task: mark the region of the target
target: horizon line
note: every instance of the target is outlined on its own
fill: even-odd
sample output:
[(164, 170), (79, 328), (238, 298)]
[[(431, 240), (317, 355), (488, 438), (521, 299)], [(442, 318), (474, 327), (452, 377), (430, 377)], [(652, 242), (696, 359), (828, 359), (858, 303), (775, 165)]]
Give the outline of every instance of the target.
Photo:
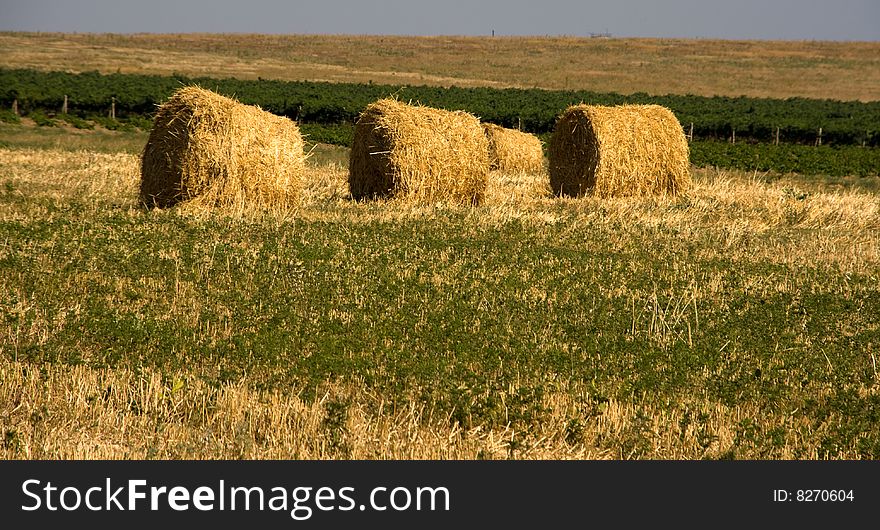
[(294, 37), (298, 36), (313, 37), (344, 37), (377, 38), (391, 37), (406, 38), (462, 38), (510, 39), (525, 38), (603, 40), (659, 40), (704, 41), (755, 42), (826, 43), (880, 43), (880, 39), (833, 39), (811, 38), (748, 38), (697, 36), (643, 36), (621, 35), (605, 32), (600, 32), (585, 34), (520, 34), (516, 33), (506, 34), (495, 33), (477, 34), (416, 34), (394, 33), (323, 33), (301, 32), (282, 33), (278, 32), (216, 31), (163, 32), (145, 31), (125, 32), (103, 31), (64, 31), (54, 30), (8, 29), (0, 28), (0, 34), (37, 34), (60, 35), (107, 35), (130, 36), (148, 35), (152, 36), (173, 35), (218, 35)]

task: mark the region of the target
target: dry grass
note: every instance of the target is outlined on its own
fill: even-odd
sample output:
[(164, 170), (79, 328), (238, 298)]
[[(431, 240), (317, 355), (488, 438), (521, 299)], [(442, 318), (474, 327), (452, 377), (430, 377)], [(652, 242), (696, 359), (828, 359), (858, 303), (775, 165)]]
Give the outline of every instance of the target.
[(525, 204), (541, 204), (551, 197), (552, 193), (546, 173), (542, 172), (506, 172), (498, 170), (490, 172), (489, 184), (487, 184), (485, 205), (490, 209), (513, 208), (520, 208)]
[[(872, 272), (880, 263), (880, 195), (855, 189), (829, 190), (820, 185), (808, 186), (795, 179), (767, 183), (748, 174), (712, 169), (694, 169), (693, 186), (685, 195), (673, 198), (647, 196), (641, 197), (559, 199), (552, 197), (545, 174), (506, 174), (494, 171), (486, 186), (484, 203), (478, 208), (394, 201), (354, 202), (349, 198), (347, 168), (339, 165), (306, 165), (306, 182), (297, 206), (278, 213), (281, 220), (294, 216), (309, 221), (342, 221), (353, 223), (415, 219), (434, 220), (463, 208), (476, 225), (502, 225), (509, 222), (523, 222), (555, 230), (558, 226), (581, 225), (615, 226), (621, 223), (674, 231), (684, 238), (715, 238), (719, 242), (702, 250), (707, 256), (750, 262), (763, 260), (793, 266), (828, 267), (850, 272)], [(10, 194), (22, 194), (25, 188), (30, 198), (60, 201), (85, 199), (95, 209), (106, 208), (108, 202), (124, 208), (137, 209), (138, 157), (130, 154), (99, 154), (83, 151), (16, 149), (0, 149), (0, 173)], [(756, 237), (778, 230), (811, 230), (789, 240)], [(34, 212), (12, 209), (0, 213), (2, 221), (32, 218)], [(178, 213), (191, 216), (187, 210)]]
[[(127, 370), (31, 365), (4, 362), (0, 367), (0, 427), (6, 434), (6, 442), (0, 448), (0, 458), (51, 459), (178, 459), (328, 459), (333, 458), (374, 459), (448, 459), (505, 458), (512, 431), (465, 430), (445, 418), (436, 418), (423, 408), (395, 409), (378, 398), (362, 394), (359, 386), (328, 385), (321, 398), (307, 402), (290, 393), (253, 391), (245, 382), (231, 383), (216, 389), (184, 374), (162, 375), (148, 371), (137, 374)], [(546, 426), (548, 439), (535, 443), (523, 457), (534, 458), (600, 458), (608, 453), (582, 444), (559, 444), (566, 428), (563, 424)], [(348, 404), (338, 413), (341, 403)]]
[[(729, 407), (695, 398), (671, 408), (610, 400), (585, 411), (571, 399), (572, 392), (561, 391), (544, 398), (549, 420), (526, 436), (511, 429), (464, 429), (447, 417), (436, 417), (429, 409), (410, 406), (400, 410), (364, 392), (358, 384), (328, 385), (320, 397), (310, 402), (291, 393), (256, 391), (243, 381), (213, 388), (184, 373), (164, 375), (147, 370), (137, 373), (122, 369), (94, 369), (81, 366), (33, 365), (4, 361), (0, 366), (0, 428), (5, 436), (0, 451), (1, 459), (403, 459), (623, 459), (641, 456), (663, 459), (717, 458), (732, 448), (744, 420), (784, 427), (786, 439), (769, 453), (754, 452), (751, 456), (777, 459), (818, 458), (817, 434), (805, 418), (743, 406)], [(583, 424), (572, 424), (571, 417), (592, 417)]]
[(151, 133), (143, 153), (140, 199), (147, 206), (170, 207), (180, 202), (190, 202), (203, 206), (242, 209), (252, 204), (270, 207), (286, 207), (298, 197), (304, 166), (303, 139), (296, 124), (286, 118), (275, 116), (256, 107), (241, 104), (234, 100), (198, 87), (186, 87), (176, 91), (157, 111)]
[[(741, 457), (784, 459), (818, 459), (820, 434), (806, 418), (744, 406), (728, 407), (695, 396), (669, 407), (613, 400), (587, 406), (571, 397), (579, 394), (576, 389), (561, 389), (543, 399), (549, 414), (538, 430), (523, 434), (509, 427), (500, 429), (463, 428), (448, 417), (438, 417), (426, 407), (395, 408), (375, 395), (364, 393), (359, 383), (327, 384), (315, 400), (303, 400), (295, 394), (254, 390), (245, 380), (212, 387), (185, 373), (163, 374), (148, 370), (97, 369), (80, 366), (36, 365), (4, 361), (0, 363), (0, 429), (4, 434), (0, 459), (505, 459), (624, 459), (649, 455), (655, 459), (719, 458), (736, 446)], [(784, 439), (773, 447), (751, 447), (737, 439), (745, 422), (784, 428)], [(588, 422), (571, 422), (577, 418), (591, 418)]]
[(483, 125), (489, 144), (489, 150), (490, 170), (496, 170), (508, 173), (541, 173), (544, 169), (544, 162), (543, 147), (541, 141), (534, 135), (511, 129), (504, 128), (493, 124), (484, 123)]
[(577, 197), (590, 194), (600, 197), (653, 194), (658, 195), (675, 195), (687, 190), (690, 185), (689, 147), (679, 122), (670, 110), (656, 105), (625, 105), (614, 107), (583, 105), (571, 106), (560, 116), (550, 142), (549, 153), (550, 184), (556, 194)]
[[(716, 243), (700, 251), (701, 258), (730, 260), (743, 263), (773, 263), (798, 268), (820, 267), (848, 273), (872, 274), (880, 264), (880, 203), (880, 198), (875, 194), (858, 191), (805, 191), (792, 182), (765, 183), (742, 174), (717, 170), (697, 170), (691, 190), (683, 198), (671, 199), (646, 197), (636, 200), (624, 198), (610, 199), (590, 198), (577, 208), (584, 221), (614, 224), (634, 222), (641, 226), (674, 231), (684, 240), (708, 238)], [(793, 234), (789, 240), (765, 237), (779, 231)]]
[[(541, 226), (550, 231), (573, 225), (613, 227), (625, 224), (678, 233), (682, 239), (713, 241), (702, 251), (701, 257), (751, 263), (764, 262), (796, 267), (816, 267), (849, 273), (873, 273), (880, 263), (880, 195), (855, 189), (828, 190), (818, 185), (810, 187), (794, 179), (768, 183), (747, 174), (714, 169), (694, 169), (693, 185), (686, 194), (675, 198), (658, 196), (562, 199), (553, 197), (546, 174), (510, 174), (492, 172), (482, 207), (467, 210), (472, 222), (480, 226), (500, 226), (512, 222)], [(341, 222), (389, 222), (407, 219), (440, 220), (449, 213), (450, 206), (380, 202), (359, 206), (350, 203), (345, 192), (346, 169), (337, 165), (310, 169), (313, 183), (305, 192), (302, 207), (297, 213), (302, 219)], [(797, 230), (797, 236), (787, 239), (762, 237), (780, 230)]]
[(477, 118), (465, 112), (454, 112), (407, 104), (391, 99), (383, 99), (368, 106), (360, 116), (355, 128), (354, 142), (351, 152), (349, 182), (352, 196), (357, 200), (392, 197), (425, 204), (447, 201), (462, 204), (479, 204), (483, 196), (489, 169), (487, 140)]
[[(60, 202), (76, 199), (96, 204), (111, 201), (131, 206), (137, 202), (140, 177), (141, 162), (139, 156), (125, 153), (98, 153), (82, 150), (73, 152), (61, 149), (0, 149), (0, 173), (7, 187), (16, 190), (26, 189), (28, 197), (49, 199)], [(2, 218), (9, 220), (9, 211)], [(23, 191), (11, 191), (20, 194), (24, 195)]]
[(792, 96), (871, 101), (880, 99), (880, 70), (877, 66), (880, 42), (744, 41), (665, 39), (599, 39), (556, 37), (408, 37), (384, 36), (151, 34), (127, 35), (0, 33), (0, 62), (3, 66), (58, 70), (164, 74), (181, 73), (200, 76), (348, 82), (429, 85), (541, 87), (551, 89), (588, 89), (600, 92), (717, 95), (787, 98)]

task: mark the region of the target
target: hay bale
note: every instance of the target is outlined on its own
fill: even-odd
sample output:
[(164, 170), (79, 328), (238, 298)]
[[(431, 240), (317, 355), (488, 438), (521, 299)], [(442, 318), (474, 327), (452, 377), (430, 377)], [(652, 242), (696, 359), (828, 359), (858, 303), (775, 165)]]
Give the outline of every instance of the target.
[(497, 170), (508, 173), (539, 173), (543, 171), (544, 163), (543, 148), (541, 142), (536, 136), (516, 130), (505, 128), (494, 124), (484, 123), (483, 128), (488, 140), (489, 152), (490, 170)]
[(369, 105), (360, 116), (355, 128), (353, 147), (350, 156), (349, 187), (353, 198), (357, 200), (378, 197), (394, 197), (424, 203), (443, 201), (464, 204), (477, 204), (482, 200), (488, 176), (488, 145), (479, 120), (470, 114), (460, 111), (454, 112), (407, 104), (391, 99), (383, 99)]
[(582, 105), (570, 106), (558, 119), (548, 150), (551, 187), (557, 195), (580, 196), (589, 193), (602, 197), (649, 194), (672, 195), (685, 191), (690, 185), (690, 168), (688, 143), (678, 120), (668, 108), (655, 105), (626, 105), (614, 107)]
[(303, 139), (296, 124), (290, 120), (195, 86), (178, 89), (158, 110), (142, 158), (140, 200), (147, 207), (168, 207), (183, 201), (219, 207), (252, 205), (265, 206), (284, 206), (298, 196), (304, 169)]

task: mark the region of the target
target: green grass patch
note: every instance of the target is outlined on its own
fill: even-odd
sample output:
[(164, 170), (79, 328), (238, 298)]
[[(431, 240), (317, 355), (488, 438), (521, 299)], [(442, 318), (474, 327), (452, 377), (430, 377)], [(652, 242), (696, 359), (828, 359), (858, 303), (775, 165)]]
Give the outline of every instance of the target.
[(94, 130), (94, 123), (90, 121), (81, 118), (75, 115), (69, 113), (60, 115), (60, 119), (78, 129), (85, 130)]
[(136, 127), (126, 121), (118, 120), (119, 119), (93, 115), (88, 118), (95, 123), (109, 130), (113, 131), (132, 132), (136, 130)]
[(55, 119), (51, 118), (42, 111), (38, 109), (33, 111), (28, 114), (28, 117), (33, 120), (36, 125), (42, 127), (53, 127), (57, 126), (57, 122)]
[(83, 130), (75, 134), (62, 128), (52, 127), (38, 127), (6, 124), (0, 123), (0, 145), (9, 148), (49, 149), (60, 149), (70, 151), (86, 150), (105, 153), (125, 152), (130, 153), (140, 153), (143, 149), (148, 137), (147, 133), (134, 130), (130, 131)]
[(19, 116), (13, 112), (9, 110), (4, 109), (0, 111), (0, 122), (4, 123), (13, 124), (19, 124), (21, 121)]

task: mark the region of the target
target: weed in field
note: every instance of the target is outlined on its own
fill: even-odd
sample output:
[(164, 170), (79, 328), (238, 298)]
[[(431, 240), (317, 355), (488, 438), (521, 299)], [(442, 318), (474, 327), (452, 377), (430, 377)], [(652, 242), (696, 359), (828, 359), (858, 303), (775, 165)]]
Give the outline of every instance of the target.
[(56, 120), (48, 116), (40, 110), (36, 110), (32, 112), (27, 116), (36, 124), (41, 127), (54, 127), (58, 125)]
[(10, 124), (16, 124), (16, 125), (21, 123), (20, 117), (16, 114), (11, 111), (4, 109), (0, 109), (0, 122)]

